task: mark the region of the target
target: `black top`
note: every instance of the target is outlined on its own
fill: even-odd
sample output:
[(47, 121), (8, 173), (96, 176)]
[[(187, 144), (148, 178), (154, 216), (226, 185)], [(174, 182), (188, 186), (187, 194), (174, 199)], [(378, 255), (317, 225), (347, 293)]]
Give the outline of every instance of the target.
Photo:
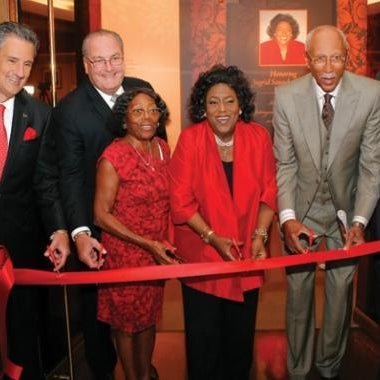
[(226, 175), (229, 188), (232, 197), (233, 193), (233, 161), (228, 162), (222, 161), (224, 170)]

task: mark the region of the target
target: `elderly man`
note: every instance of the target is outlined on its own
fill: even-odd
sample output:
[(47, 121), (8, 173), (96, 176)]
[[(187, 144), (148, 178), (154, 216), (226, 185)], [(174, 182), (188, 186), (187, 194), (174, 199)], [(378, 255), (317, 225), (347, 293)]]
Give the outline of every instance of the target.
[[(52, 114), (53, 128), (56, 132), (56, 141), (58, 150), (62, 197), (67, 220), (79, 258), (88, 268), (100, 268), (104, 260), (99, 242), (100, 231), (93, 223), (93, 209), (96, 167), (98, 158), (104, 149), (115, 137), (111, 128), (112, 108), (116, 96), (133, 87), (151, 87), (149, 83), (140, 79), (124, 76), (125, 64), (122, 38), (117, 33), (107, 30), (99, 30), (86, 36), (82, 45), (83, 63), (87, 76), (81, 84), (58, 103)], [(83, 317), (82, 322), (87, 360), (93, 373), (93, 378), (101, 380), (110, 379), (116, 362), (116, 356), (110, 336), (109, 326), (97, 320), (97, 286), (81, 286)]]
[[(309, 74), (276, 89), (273, 121), (275, 132), (274, 140), (277, 169), (279, 215), (287, 254), (301, 254), (305, 252), (305, 237), (313, 235), (314, 239), (309, 250), (316, 250), (323, 237), (328, 250), (364, 243), (364, 230), (379, 197), (380, 164), (380, 85), (376, 81), (347, 72), (348, 46), (344, 35), (336, 26), (318, 26), (308, 34), (306, 42), (306, 56)], [(318, 339), (315, 363), (322, 379), (337, 379), (349, 332), (352, 303), (352, 282), (356, 267), (356, 260), (327, 262), (325, 276), (325, 297), (323, 321)], [(315, 327), (314, 310), (314, 293), (315, 265), (304, 265), (287, 269), (288, 289), (287, 311), (288, 369), (291, 379), (306, 379), (312, 365)], [(343, 232), (337, 220), (337, 209), (346, 212), (348, 222), (347, 232)]]

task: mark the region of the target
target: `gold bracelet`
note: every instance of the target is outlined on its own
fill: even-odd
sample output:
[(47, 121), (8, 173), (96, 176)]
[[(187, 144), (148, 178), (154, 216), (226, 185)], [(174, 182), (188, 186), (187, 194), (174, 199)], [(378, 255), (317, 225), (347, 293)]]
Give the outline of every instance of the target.
[(253, 233), (252, 236), (252, 240), (254, 240), (258, 238), (262, 239), (264, 244), (266, 244), (268, 239), (268, 232), (266, 228), (256, 228)]
[[(211, 243), (210, 242), (210, 236), (215, 233), (214, 232), (211, 228), (210, 230), (207, 226), (207, 228), (201, 232), (200, 236), (203, 241), (207, 244)], [(208, 230), (206, 233), (205, 230)]]

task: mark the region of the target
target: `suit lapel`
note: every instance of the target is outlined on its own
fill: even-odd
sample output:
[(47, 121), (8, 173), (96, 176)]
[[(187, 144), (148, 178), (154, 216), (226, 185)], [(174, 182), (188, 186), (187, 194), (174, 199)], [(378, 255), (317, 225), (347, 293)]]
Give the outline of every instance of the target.
[(333, 122), (331, 126), (331, 134), (329, 152), (328, 167), (330, 167), (344, 140), (344, 137), (351, 126), (354, 119), (354, 115), (360, 95), (360, 93), (354, 89), (347, 75), (344, 75), (342, 79), (342, 84), (337, 97)]
[(106, 121), (107, 121), (111, 113), (111, 111), (109, 107), (95, 88), (90, 82), (87, 78), (84, 82), (84, 85), (85, 91), (90, 99), (90, 103), (93, 109), (95, 115), (99, 115), (98, 116), (102, 122), (102, 125), (106, 126)]
[(8, 167), (12, 167), (12, 162), (16, 156), (19, 147), (23, 140), (23, 135), (25, 130), (29, 124), (31, 125), (33, 124), (31, 119), (32, 115), (29, 115), (27, 104), (21, 92), (15, 98), (14, 109), (12, 123), (12, 127), (8, 151), (7, 159), (5, 167), (5, 173)]
[[(299, 91), (293, 95), (300, 127), (302, 131), (316, 168), (319, 170), (321, 157), (321, 150), (320, 133), (318, 123), (316, 126), (315, 120), (319, 120), (318, 105), (312, 80), (311, 81), (311, 75), (303, 88), (301, 87)], [(311, 97), (313, 101), (310, 101)]]

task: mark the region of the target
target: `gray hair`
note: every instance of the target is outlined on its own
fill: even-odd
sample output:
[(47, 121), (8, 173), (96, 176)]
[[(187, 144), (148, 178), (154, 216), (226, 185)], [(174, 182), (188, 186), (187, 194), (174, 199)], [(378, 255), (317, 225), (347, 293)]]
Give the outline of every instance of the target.
[(33, 44), (35, 49), (35, 53), (36, 55), (39, 47), (39, 41), (37, 36), (33, 30), (26, 26), (18, 23), (12, 22), (4, 22), (0, 24), (0, 49), (8, 36), (13, 35), (21, 39)]
[(83, 41), (82, 46), (82, 56), (86, 56), (88, 52), (87, 53), (87, 48), (88, 42), (91, 38), (101, 36), (112, 36), (116, 41), (120, 47), (123, 54), (124, 49), (123, 46), (123, 41), (119, 34), (113, 31), (108, 30), (104, 29), (101, 29), (87, 34)]
[(315, 34), (316, 33), (326, 29), (328, 29), (336, 31), (340, 37), (344, 47), (347, 52), (349, 48), (349, 46), (346, 37), (346, 36), (343, 31), (336, 27), (337, 26), (329, 25), (320, 25), (313, 29), (307, 34), (305, 43), (306, 45), (306, 50), (308, 53), (310, 52), (311, 42)]

